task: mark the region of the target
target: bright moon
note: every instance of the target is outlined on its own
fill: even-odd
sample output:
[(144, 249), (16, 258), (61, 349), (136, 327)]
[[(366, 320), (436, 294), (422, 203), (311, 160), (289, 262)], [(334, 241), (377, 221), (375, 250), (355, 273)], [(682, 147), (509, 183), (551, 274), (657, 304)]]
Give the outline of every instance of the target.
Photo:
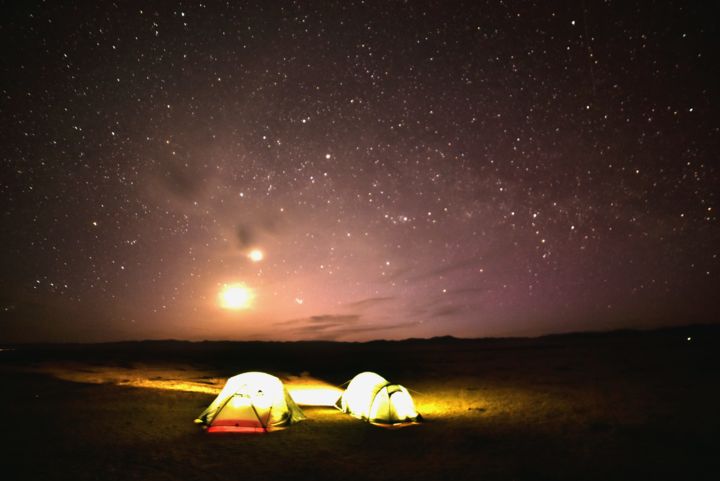
[(248, 253), (248, 257), (251, 261), (256, 262), (263, 260), (264, 256), (263, 252), (259, 249), (254, 249)]
[(229, 285), (225, 285), (219, 295), (221, 308), (237, 310), (248, 308), (253, 297), (251, 289), (241, 284), (233, 284)]

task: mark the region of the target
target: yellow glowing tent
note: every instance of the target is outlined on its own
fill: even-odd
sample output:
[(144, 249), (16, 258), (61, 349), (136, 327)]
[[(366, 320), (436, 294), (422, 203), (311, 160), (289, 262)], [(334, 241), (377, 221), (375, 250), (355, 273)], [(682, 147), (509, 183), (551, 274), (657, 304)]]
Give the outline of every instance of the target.
[(338, 401), (338, 406), (342, 411), (350, 414), (355, 417), (366, 420), (374, 424), (394, 426), (417, 422), (421, 419), (420, 415), (416, 412), (413, 400), (406, 388), (400, 385), (390, 383), (380, 375), (370, 372), (364, 372), (354, 377)]
[(224, 387), (217, 397), (194, 422), (207, 428), (207, 432), (266, 432), (282, 428), (288, 425), (305, 419), (304, 414), (291, 397), (280, 379), (269, 374), (258, 372), (247, 372), (228, 379)]

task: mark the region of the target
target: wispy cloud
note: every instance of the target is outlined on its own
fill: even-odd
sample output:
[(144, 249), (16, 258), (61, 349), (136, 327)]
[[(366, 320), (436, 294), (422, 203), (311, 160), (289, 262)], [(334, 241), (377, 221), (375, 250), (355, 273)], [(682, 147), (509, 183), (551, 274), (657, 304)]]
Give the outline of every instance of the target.
[(434, 318), (442, 318), (453, 317), (458, 315), (464, 312), (467, 308), (463, 306), (451, 305), (443, 305), (431, 310), (430, 316)]
[(299, 338), (325, 340), (341, 340), (351, 335), (367, 332), (378, 332), (399, 329), (416, 325), (416, 322), (401, 322), (389, 324), (381, 323), (373, 323), (369, 324), (361, 322), (363, 318), (358, 314), (344, 314), (342, 315), (317, 315), (304, 318), (288, 320), (275, 323), (278, 326), (284, 326), (294, 337)]
[(395, 299), (394, 297), (372, 297), (346, 304), (346, 307), (353, 309), (365, 309), (373, 307), (382, 304), (384, 304)]

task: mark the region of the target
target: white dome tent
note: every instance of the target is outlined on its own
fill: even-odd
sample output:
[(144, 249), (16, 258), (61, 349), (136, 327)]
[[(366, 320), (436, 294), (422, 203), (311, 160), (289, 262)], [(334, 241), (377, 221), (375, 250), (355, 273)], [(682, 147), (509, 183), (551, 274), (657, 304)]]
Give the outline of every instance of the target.
[(208, 432), (254, 432), (261, 433), (281, 429), (289, 425), (305, 419), (303, 412), (292, 399), (281, 380), (274, 376), (259, 372), (247, 372), (228, 379), (223, 389), (203, 413), (199, 415), (195, 422), (204, 426)]
[(400, 426), (415, 423), (421, 420), (421, 416), (417, 412), (412, 397), (406, 388), (400, 385), (391, 383), (381, 376), (372, 372), (363, 372), (354, 377), (338, 401), (337, 407), (343, 411), (357, 418), (366, 420), (373, 424), (388, 426)]

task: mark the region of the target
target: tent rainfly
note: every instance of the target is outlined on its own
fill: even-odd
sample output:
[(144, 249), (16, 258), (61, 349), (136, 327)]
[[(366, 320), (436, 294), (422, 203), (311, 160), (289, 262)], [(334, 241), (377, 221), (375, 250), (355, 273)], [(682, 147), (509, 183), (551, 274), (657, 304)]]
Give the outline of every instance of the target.
[(391, 383), (378, 374), (371, 372), (363, 372), (354, 377), (336, 404), (339, 409), (355, 417), (366, 420), (374, 424), (389, 426), (399, 426), (420, 421), (422, 417), (417, 413), (411, 396), (405, 387)]
[(269, 374), (258, 372), (247, 372), (235, 376), (228, 379), (223, 389), (206, 410), (195, 419), (195, 423), (203, 425), (210, 432), (234, 432), (259, 433), (277, 430), (305, 419), (304, 414), (291, 397), (280, 379)]

